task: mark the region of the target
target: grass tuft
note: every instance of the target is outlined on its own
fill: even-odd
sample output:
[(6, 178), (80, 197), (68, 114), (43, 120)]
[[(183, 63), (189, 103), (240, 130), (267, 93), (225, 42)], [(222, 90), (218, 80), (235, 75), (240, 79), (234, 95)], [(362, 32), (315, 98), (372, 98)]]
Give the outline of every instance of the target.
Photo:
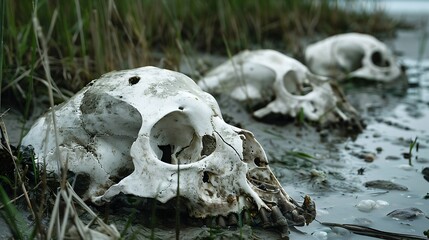
[[(347, 10), (347, 5), (352, 6), (354, 1), (346, 1), (346, 7), (339, 6), (338, 2), (325, 0), (319, 1), (280, 1), (274, 0), (262, 1), (230, 0), (208, 1), (180, 0), (176, 1), (115, 1), (111, 0), (79, 1), (53, 1), (42, 0), (19, 2), (2, 1), (2, 24), (7, 27), (3, 35), (3, 59), (5, 87), (1, 90), (15, 97), (21, 108), (25, 108), (25, 101), (46, 94), (47, 75), (43, 61), (49, 60), (50, 75), (60, 91), (56, 91), (57, 102), (62, 101), (61, 91), (67, 90), (72, 93), (80, 89), (91, 80), (109, 71), (148, 65), (158, 66), (163, 63), (166, 68), (178, 70), (181, 57), (185, 54), (183, 46), (191, 46), (186, 52), (205, 52), (211, 54), (234, 54), (244, 49), (261, 48), (275, 48), (295, 55), (302, 51), (304, 38), (308, 39), (320, 34), (327, 35), (352, 31), (390, 35), (394, 35), (394, 30), (400, 23), (391, 19), (381, 11), (371, 12), (367, 11), (355, 12)], [(31, 14), (22, 14), (34, 11), (38, 18), (40, 29), (45, 35), (48, 59), (33, 60), (34, 44), (34, 27)], [(34, 95), (25, 95), (26, 90), (34, 91)], [(36, 80), (33, 87), (30, 79)], [(228, 42), (229, 50), (224, 47)]]

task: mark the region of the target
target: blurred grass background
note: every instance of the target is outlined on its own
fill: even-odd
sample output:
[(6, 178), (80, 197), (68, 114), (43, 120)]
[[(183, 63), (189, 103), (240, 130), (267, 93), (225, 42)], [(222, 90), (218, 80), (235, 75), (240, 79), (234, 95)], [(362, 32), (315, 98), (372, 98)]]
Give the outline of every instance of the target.
[(39, 51), (36, 32), (40, 30), (46, 43), (50, 74), (54, 81), (56, 90), (55, 99), (59, 102), (76, 92), (91, 80), (108, 71), (151, 65), (177, 70), (182, 56), (188, 56), (199, 52), (224, 55), (229, 51), (233, 54), (245, 49), (264, 48), (274, 48), (298, 57), (304, 46), (304, 39), (353, 31), (392, 36), (400, 23), (391, 19), (380, 10), (355, 12), (350, 10), (358, 1), (348, 0), (340, 2), (347, 7), (340, 7), (339, 1), (331, 0), (290, 0), (286, 1), (274, 0), (218, 0), (208, 1), (186, 0), (152, 0), (124, 1), (104, 0), (82, 1), (77, 0), (63, 1), (58, 0), (12, 1), (2, 0), (2, 13), (3, 39), (0, 71), (2, 76), (1, 102), (13, 103), (16, 108), (23, 110), (31, 109), (32, 98), (43, 98), (46, 94), (47, 74)]

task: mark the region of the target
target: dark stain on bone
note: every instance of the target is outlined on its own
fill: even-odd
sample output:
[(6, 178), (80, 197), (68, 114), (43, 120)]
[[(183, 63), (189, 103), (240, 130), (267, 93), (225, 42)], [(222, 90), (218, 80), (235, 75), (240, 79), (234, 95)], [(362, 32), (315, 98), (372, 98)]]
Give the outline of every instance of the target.
[(138, 76), (134, 76), (130, 78), (129, 79), (129, 83), (130, 85), (134, 85), (138, 83), (140, 79), (140, 77)]

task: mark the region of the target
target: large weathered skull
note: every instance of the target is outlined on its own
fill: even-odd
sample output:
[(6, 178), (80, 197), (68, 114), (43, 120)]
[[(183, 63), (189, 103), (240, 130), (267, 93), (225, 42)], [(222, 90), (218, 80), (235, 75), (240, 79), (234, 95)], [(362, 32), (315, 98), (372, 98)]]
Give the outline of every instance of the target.
[(255, 117), (262, 118), (270, 114), (279, 114), (292, 117), (295, 117), (302, 112), (306, 118), (312, 121), (320, 121), (324, 122), (342, 120), (349, 121), (349, 113), (355, 114), (354, 109), (349, 105), (337, 89), (333, 89), (328, 79), (310, 73), (306, 67), (298, 61), (285, 55), (273, 50), (256, 50), (254, 51), (244, 51), (234, 56), (229, 60), (207, 73), (198, 83), (202, 89), (212, 93), (227, 93), (233, 98), (238, 100), (247, 102), (255, 106), (268, 103), (265, 107), (258, 109), (253, 113)]
[[(145, 67), (136, 69), (109, 73), (94, 81), (68, 101), (38, 120), (23, 140), (23, 144), (33, 145), (39, 163), (47, 163), (47, 169), (58, 173), (57, 159), (60, 155), (61, 164), (68, 163), (68, 170), (90, 178), (89, 186), (84, 196), (98, 203), (109, 200), (121, 193), (159, 200), (165, 202), (179, 195), (185, 198), (191, 216), (200, 217), (223, 215), (234, 212), (240, 212), (243, 208), (260, 209), (280, 209), (288, 219), (289, 223), (300, 224), (312, 222), (315, 212), (308, 200), (302, 209), (289, 197), (270, 170), (265, 153), (251, 132), (229, 125), (223, 121), (218, 105), (214, 98), (200, 89), (193, 80), (180, 73), (151, 67)], [(54, 112), (56, 117), (56, 131), (51, 118)], [(59, 148), (56, 148), (55, 132), (57, 131)], [(311, 212), (311, 217), (304, 216), (307, 210)]]
[(388, 82), (397, 79), (401, 74), (400, 67), (396, 61), (395, 57), (391, 51), (386, 45), (370, 35), (355, 33), (348, 33), (336, 35), (310, 45), (306, 48), (305, 55), (306, 62), (308, 67), (313, 73), (338, 79), (350, 78), (353, 77), (384, 82)]

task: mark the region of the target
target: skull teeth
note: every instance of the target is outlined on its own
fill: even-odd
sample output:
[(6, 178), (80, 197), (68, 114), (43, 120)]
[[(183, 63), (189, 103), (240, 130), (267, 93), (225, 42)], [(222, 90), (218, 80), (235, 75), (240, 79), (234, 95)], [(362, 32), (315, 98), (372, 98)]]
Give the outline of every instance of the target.
[(224, 217), (222, 216), (218, 216), (217, 221), (217, 225), (222, 228), (225, 228), (226, 226), (226, 222)]
[(272, 225), (270, 221), (269, 220), (268, 216), (268, 212), (265, 208), (261, 208), (260, 213), (261, 220), (262, 222), (262, 226), (265, 228), (267, 228), (271, 226)]
[(273, 223), (278, 226), (283, 226), (288, 225), (286, 218), (283, 215), (278, 206), (273, 206), (272, 209), (272, 213)]
[(236, 226), (238, 225), (238, 221), (237, 216), (235, 213), (230, 213), (228, 216), (228, 225), (231, 226)]

